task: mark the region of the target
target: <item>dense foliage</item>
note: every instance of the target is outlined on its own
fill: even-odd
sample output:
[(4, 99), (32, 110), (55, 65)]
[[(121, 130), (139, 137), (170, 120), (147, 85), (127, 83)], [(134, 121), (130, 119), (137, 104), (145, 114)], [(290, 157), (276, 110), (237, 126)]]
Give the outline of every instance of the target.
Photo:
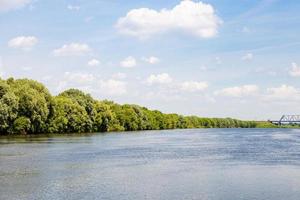
[(175, 114), (165, 114), (159, 111), (148, 110), (147, 108), (135, 105), (120, 105), (110, 101), (101, 101), (93, 99), (90, 95), (76, 89), (70, 89), (61, 93), (57, 96), (51, 96), (46, 87), (36, 81), (25, 79), (16, 79), (10, 78), (6, 80), (0, 80), (0, 134), (28, 134), (51, 133), (83, 133), (92, 132), (125, 131), (148, 130), (195, 128), (252, 128), (257, 126), (256, 122), (246, 121), (242, 121), (228, 118), (224, 119), (214, 118), (201, 118), (194, 116), (183, 116)]

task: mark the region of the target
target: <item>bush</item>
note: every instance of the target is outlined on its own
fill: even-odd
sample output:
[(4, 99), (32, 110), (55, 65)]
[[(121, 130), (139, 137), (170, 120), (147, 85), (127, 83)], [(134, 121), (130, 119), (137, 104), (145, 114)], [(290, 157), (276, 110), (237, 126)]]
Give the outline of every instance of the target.
[(21, 134), (27, 134), (30, 128), (31, 124), (30, 119), (29, 119), (26, 117), (20, 117), (16, 119), (13, 124), (13, 129), (14, 133)]

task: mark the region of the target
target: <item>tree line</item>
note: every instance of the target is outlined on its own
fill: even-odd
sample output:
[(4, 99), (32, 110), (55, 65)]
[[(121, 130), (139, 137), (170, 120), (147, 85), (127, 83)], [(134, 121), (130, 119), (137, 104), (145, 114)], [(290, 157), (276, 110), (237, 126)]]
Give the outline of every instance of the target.
[(9, 78), (5, 80), (0, 79), (0, 134), (4, 135), (11, 134), (29, 134), (52, 133), (83, 133), (98, 132), (121, 131), (153, 130), (170, 129), (203, 128), (252, 128), (257, 127), (257, 122), (251, 121), (244, 121), (228, 118), (202, 118), (195, 116), (184, 116), (176, 114), (165, 114), (156, 110), (150, 110), (144, 107), (126, 104), (122, 105), (106, 100), (101, 101), (93, 99), (90, 95), (76, 89), (69, 89), (56, 96), (52, 96), (46, 87), (42, 84), (36, 81), (27, 79), (17, 79)]

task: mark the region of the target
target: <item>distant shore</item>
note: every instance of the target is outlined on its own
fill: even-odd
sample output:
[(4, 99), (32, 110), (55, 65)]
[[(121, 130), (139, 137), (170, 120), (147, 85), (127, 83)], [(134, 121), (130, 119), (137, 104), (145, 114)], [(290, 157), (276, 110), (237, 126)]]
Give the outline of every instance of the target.
[[(16, 79), (10, 78), (6, 80), (0, 79), (0, 131), (1, 135), (32, 135), (48, 133), (51, 134), (68, 134), (83, 133), (106, 132), (136, 131), (149, 130), (187, 129), (196, 128), (277, 128), (279, 127), (269, 122), (247, 121), (229, 118), (209, 118), (194, 116), (186, 116), (175, 114), (166, 114), (156, 110), (150, 110), (142, 106), (130, 104), (121, 105), (107, 100), (96, 100), (89, 95), (77, 89), (69, 89), (56, 96), (52, 96), (46, 87), (42, 84), (36, 81), (27, 79)], [(296, 128), (293, 126), (283, 126), (280, 128)]]

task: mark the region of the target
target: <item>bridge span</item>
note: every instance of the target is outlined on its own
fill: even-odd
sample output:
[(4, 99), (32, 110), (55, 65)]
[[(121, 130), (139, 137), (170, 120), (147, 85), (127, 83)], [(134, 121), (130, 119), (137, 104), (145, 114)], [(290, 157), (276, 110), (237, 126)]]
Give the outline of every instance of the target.
[(278, 120), (274, 120), (276, 121), (271, 120), (270, 122), (277, 125), (281, 125), (296, 124), (300, 124), (300, 115), (284, 115)]

